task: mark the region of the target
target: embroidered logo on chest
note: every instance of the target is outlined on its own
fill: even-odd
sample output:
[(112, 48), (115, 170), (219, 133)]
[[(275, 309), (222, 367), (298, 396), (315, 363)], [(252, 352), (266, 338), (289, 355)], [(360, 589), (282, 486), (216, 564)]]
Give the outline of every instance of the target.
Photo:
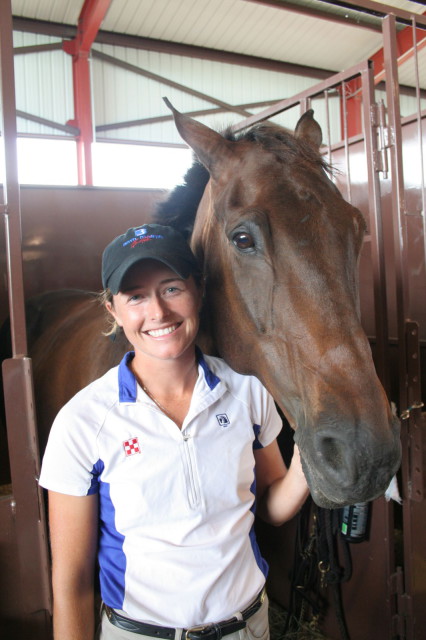
[(138, 439), (139, 438), (135, 437), (127, 440), (123, 442), (124, 451), (126, 456), (130, 456), (141, 452), (139, 444)]
[(218, 422), (221, 427), (226, 427), (230, 426), (230, 421), (227, 415), (228, 414), (217, 414), (216, 417)]

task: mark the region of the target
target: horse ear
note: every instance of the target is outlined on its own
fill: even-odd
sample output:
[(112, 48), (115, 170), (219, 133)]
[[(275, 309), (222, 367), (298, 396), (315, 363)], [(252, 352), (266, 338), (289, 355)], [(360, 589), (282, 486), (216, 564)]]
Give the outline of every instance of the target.
[(176, 126), (181, 136), (194, 151), (200, 161), (207, 169), (214, 180), (220, 175), (219, 162), (233, 154), (231, 142), (225, 139), (222, 135), (203, 124), (177, 111), (165, 96), (163, 100), (172, 112)]
[(304, 113), (299, 120), (296, 126), (295, 133), (295, 137), (304, 140), (316, 149), (319, 150), (322, 142), (322, 131), (320, 126), (314, 118), (314, 109), (310, 109)]

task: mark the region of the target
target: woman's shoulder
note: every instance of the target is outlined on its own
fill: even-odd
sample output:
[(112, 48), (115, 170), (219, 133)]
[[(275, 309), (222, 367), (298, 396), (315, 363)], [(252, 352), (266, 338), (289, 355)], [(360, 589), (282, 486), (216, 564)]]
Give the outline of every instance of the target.
[(118, 398), (118, 366), (110, 369), (104, 374), (90, 383), (79, 391), (63, 406), (58, 415), (61, 416), (71, 414), (75, 415), (81, 413), (87, 416), (94, 413), (102, 412), (103, 409), (108, 409)]

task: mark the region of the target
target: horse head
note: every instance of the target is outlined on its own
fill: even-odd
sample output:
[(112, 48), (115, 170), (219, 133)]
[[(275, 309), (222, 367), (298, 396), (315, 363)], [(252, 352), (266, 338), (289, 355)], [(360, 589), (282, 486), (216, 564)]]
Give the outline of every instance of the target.
[(211, 175), (198, 210), (191, 240), (193, 248), (205, 265), (207, 309), (216, 346), (220, 355), (238, 372), (257, 376), (268, 389), (295, 431), (294, 438), (300, 449), (303, 466), (313, 498), (318, 505), (329, 508), (370, 500), (383, 494), (400, 462), (399, 421), (392, 414), (386, 395), (376, 374), (368, 341), (359, 319), (357, 266), (366, 225), (360, 211), (345, 201), (329, 177), (329, 169), (319, 153), (321, 129), (310, 110), (299, 120), (294, 135), (282, 128), (269, 123), (257, 125), (240, 136), (229, 139), (175, 110), (171, 105), (178, 130)]

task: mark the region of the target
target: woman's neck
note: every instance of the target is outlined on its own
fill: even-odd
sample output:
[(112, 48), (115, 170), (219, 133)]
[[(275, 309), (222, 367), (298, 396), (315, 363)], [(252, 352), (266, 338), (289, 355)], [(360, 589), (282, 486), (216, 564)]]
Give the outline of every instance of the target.
[(166, 360), (147, 358), (143, 354), (136, 352), (135, 357), (131, 362), (131, 368), (137, 379), (139, 384), (145, 392), (164, 413), (170, 417), (181, 427), (184, 418), (188, 411), (198, 374), (198, 368), (194, 348), (184, 355), (186, 356), (175, 360)]
[(198, 370), (195, 347), (176, 359), (164, 360), (147, 357), (142, 353), (136, 352), (131, 364), (132, 370), (141, 386), (149, 390), (149, 393), (156, 397), (169, 398), (176, 398), (184, 394), (192, 394), (198, 375)]

